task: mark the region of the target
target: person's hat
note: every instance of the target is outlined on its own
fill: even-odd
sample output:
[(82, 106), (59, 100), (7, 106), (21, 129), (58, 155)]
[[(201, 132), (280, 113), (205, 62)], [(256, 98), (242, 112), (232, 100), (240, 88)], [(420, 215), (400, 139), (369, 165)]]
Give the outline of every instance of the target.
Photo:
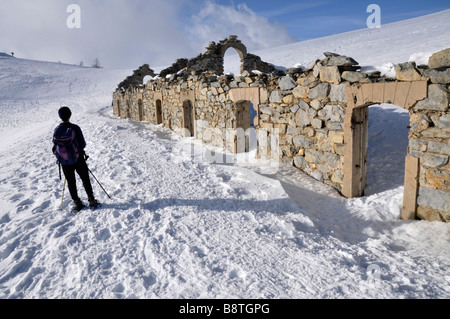
[(67, 107), (62, 107), (58, 112), (60, 118), (65, 122), (67, 122), (70, 118), (72, 114), (70, 109)]

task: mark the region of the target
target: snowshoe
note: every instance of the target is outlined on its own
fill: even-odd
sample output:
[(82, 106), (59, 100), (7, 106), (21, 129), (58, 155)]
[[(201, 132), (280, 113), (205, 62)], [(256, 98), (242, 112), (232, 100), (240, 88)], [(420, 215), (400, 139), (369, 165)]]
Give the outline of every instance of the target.
[(94, 198), (90, 198), (89, 201), (89, 207), (91, 210), (95, 210), (97, 208), (101, 206), (101, 204)]
[(77, 213), (81, 211), (85, 206), (81, 201), (82, 200), (77, 200), (79, 201), (74, 201), (74, 205), (72, 209), (72, 213)]

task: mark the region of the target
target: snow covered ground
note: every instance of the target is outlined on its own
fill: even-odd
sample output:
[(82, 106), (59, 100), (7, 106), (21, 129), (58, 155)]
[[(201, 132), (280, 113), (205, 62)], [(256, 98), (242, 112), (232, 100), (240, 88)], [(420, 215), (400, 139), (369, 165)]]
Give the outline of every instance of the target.
[[(159, 126), (116, 118), (112, 115), (111, 98), (114, 89), (132, 70), (93, 69), (0, 56), (0, 298), (289, 298), (450, 298), (450, 225), (438, 222), (400, 221), (403, 192), (403, 157), (406, 151), (409, 114), (391, 105), (372, 106), (370, 110), (370, 157), (367, 195), (351, 200), (340, 197), (334, 190), (291, 167), (265, 170), (266, 163), (241, 164), (237, 161), (219, 164), (199, 160), (209, 150), (195, 141), (182, 138)], [(328, 50), (351, 56), (363, 65), (378, 68), (388, 63), (406, 62), (411, 56), (421, 57), (449, 46), (450, 10), (435, 15), (385, 26), (380, 30), (364, 30), (258, 52), (267, 61), (287, 67), (300, 63), (306, 65)], [(65, 104), (73, 110), (72, 122), (80, 125), (88, 142), (89, 166), (111, 196), (110, 201), (93, 179), (94, 191), (103, 205), (101, 210), (73, 215), (68, 212), (71, 205), (67, 190), (61, 211), (62, 186), (51, 150), (52, 130), (58, 125), (57, 110)], [(403, 121), (405, 130), (394, 131), (388, 121)], [(179, 151), (192, 146), (194, 154)], [(80, 197), (86, 197), (80, 185)]]

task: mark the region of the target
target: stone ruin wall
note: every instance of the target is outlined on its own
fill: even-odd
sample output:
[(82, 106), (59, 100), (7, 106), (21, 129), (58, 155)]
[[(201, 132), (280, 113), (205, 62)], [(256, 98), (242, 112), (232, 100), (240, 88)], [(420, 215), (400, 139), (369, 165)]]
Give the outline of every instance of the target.
[[(162, 77), (137, 86), (119, 87), (113, 95), (113, 109), (116, 116), (163, 125), (186, 136), (190, 135), (208, 144), (224, 148), (231, 152), (245, 152), (245, 147), (235, 139), (253, 124), (258, 142), (258, 156), (262, 158), (276, 158), (285, 164), (295, 166), (316, 179), (335, 188), (347, 198), (363, 196), (367, 171), (368, 106), (381, 103), (390, 103), (409, 110), (410, 120), (409, 145), (406, 160), (403, 218), (450, 221), (450, 114), (449, 110), (450, 72), (450, 49), (437, 53), (430, 58), (429, 67), (416, 65), (410, 62), (396, 65), (396, 80), (387, 79), (376, 73), (366, 74), (359, 71), (360, 67), (352, 58), (325, 52), (325, 59), (317, 60), (309, 69), (289, 69), (283, 73), (243, 50), (243, 45), (233, 36), (215, 45), (213, 41), (207, 49), (207, 53), (191, 60), (178, 60)], [(223, 75), (223, 55), (231, 46), (241, 55), (241, 76)], [(275, 136), (277, 143), (275, 148), (265, 141)], [(253, 107), (256, 116), (251, 120), (249, 107)], [(158, 116), (158, 104), (162, 107)], [(190, 125), (189, 115), (194, 119)], [(246, 56), (252, 61), (246, 63)]]

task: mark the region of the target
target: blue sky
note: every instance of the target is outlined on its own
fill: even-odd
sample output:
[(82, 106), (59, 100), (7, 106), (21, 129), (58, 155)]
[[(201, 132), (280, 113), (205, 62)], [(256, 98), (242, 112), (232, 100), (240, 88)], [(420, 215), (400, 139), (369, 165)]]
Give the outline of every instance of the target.
[[(257, 0), (0, 0), (0, 52), (15, 52), (15, 57), (77, 64), (81, 61), (88, 66), (98, 57), (103, 67), (134, 69), (145, 63), (149, 63), (151, 67), (171, 65), (177, 58), (191, 58), (205, 51), (205, 46), (211, 41), (219, 41), (230, 35), (237, 35), (251, 52), (258, 50), (359, 29), (367, 28), (366, 21), (370, 14), (365, 11), (370, 3), (378, 4), (381, 9), (381, 23), (385, 24), (450, 9), (450, 0), (429, 0), (425, 1), (411, 0), (349, 0), (345, 1), (329, 0), (279, 0), (275, 1)], [(66, 10), (71, 3), (80, 6), (80, 28), (68, 28), (67, 21), (70, 15)]]
[(365, 28), (367, 19), (371, 13), (367, 13), (367, 7), (371, 4), (376, 4), (380, 6), (382, 24), (390, 23), (425, 15), (445, 10), (450, 8), (450, 1), (446, 0), (371, 0), (367, 1), (361, 0), (320, 0), (312, 1), (290, 0), (266, 1), (268, 0), (221, 0), (215, 2), (226, 5), (233, 4), (236, 6), (240, 4), (245, 4), (253, 11), (257, 14), (265, 17), (271, 22), (284, 24), (288, 29), (290, 33), (300, 41)]

